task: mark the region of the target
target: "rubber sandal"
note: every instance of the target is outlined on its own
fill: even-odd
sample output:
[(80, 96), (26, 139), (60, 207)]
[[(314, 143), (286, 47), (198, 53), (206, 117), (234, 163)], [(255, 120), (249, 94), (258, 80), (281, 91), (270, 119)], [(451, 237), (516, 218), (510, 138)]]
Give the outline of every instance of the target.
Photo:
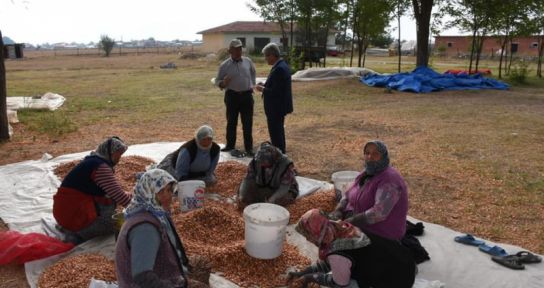
[(508, 256), (508, 253), (502, 248), (498, 246), (491, 246), (489, 245), (483, 244), (479, 246), (478, 246), (480, 251), (484, 252), (493, 256), (497, 256), (501, 257)]
[(491, 260), (506, 267), (516, 270), (521, 270), (525, 269), (525, 267), (521, 262), (520, 257), (519, 257), (515, 255), (509, 255), (505, 256), (493, 256)]
[(523, 263), (529, 264), (534, 263), (540, 263), (542, 260), (540, 256), (535, 255), (530, 252), (526, 251), (521, 251), (517, 253), (514, 255), (518, 257), (520, 262)]
[(464, 244), (468, 245), (477, 246), (484, 245), (485, 243), (484, 241), (475, 239), (473, 235), (469, 234), (467, 234), (463, 236), (456, 236), (454, 239), (454, 241)]

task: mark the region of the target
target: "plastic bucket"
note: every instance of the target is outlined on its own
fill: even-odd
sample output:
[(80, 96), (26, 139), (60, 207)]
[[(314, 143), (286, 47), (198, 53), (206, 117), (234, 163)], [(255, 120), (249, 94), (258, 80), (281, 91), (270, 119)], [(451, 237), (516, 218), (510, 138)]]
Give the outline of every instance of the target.
[(356, 177), (361, 173), (357, 171), (339, 171), (334, 173), (333, 173), (331, 177), (332, 181), (334, 184), (335, 189), (341, 193), (341, 196), (344, 196), (345, 193), (350, 186), (354, 181)]
[(252, 257), (260, 259), (273, 259), (281, 255), (284, 241), (286, 228), (290, 217), (289, 211), (283, 207), (275, 204), (265, 203), (255, 203), (246, 207), (243, 212), (243, 216), (245, 223), (245, 250)]
[(178, 183), (177, 191), (181, 210), (183, 212), (191, 211), (191, 210), (202, 207), (202, 202), (204, 195), (206, 187), (205, 182), (200, 180), (190, 180), (186, 181), (182, 181)]

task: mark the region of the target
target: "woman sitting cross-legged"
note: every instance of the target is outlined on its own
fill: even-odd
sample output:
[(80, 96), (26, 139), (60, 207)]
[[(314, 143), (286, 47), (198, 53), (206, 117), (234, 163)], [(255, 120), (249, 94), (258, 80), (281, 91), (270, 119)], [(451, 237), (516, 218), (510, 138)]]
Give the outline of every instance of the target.
[(288, 282), (303, 276), (305, 288), (311, 282), (327, 287), (394, 288), (411, 288), (414, 282), (416, 271), (416, 265), (408, 249), (403, 246), (397, 241), (388, 239), (369, 233), (364, 233), (358, 228), (347, 222), (330, 220), (325, 213), (317, 209), (313, 209), (306, 212), (300, 219), (295, 228), (297, 232), (304, 236), (308, 241), (316, 245), (319, 250), (319, 261), (298, 272), (290, 272)]

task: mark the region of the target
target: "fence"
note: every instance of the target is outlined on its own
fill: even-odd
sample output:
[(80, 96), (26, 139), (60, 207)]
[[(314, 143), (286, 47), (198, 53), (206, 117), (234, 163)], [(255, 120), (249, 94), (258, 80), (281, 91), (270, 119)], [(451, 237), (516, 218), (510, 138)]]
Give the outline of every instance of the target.
[[(119, 56), (132, 55), (157, 54), (176, 54), (188, 52), (200, 52), (201, 46), (158, 46), (154, 47), (114, 47), (109, 55), (115, 55)], [(25, 49), (25, 57), (46, 57), (69, 56), (101, 56), (105, 55), (104, 51), (99, 48), (57, 48), (50, 49)]]

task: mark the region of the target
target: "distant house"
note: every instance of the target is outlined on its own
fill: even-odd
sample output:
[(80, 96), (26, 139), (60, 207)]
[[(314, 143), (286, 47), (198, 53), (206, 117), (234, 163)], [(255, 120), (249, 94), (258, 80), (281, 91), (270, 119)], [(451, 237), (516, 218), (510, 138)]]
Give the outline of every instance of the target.
[(4, 46), (3, 52), (5, 60), (6, 59), (15, 59), (22, 58), (24, 57), (23, 52), (25, 45), (21, 43), (16, 43), (11, 39), (8, 37), (3, 37), (2, 39)]
[[(470, 54), (471, 49), (472, 37), (470, 36), (437, 36), (435, 39), (435, 48), (444, 51), (445, 55), (443, 56), (460, 56)], [(531, 56), (535, 57), (538, 56), (539, 41), (538, 36), (530, 36), (526, 37), (519, 37), (513, 38), (512, 43), (507, 46), (508, 51), (512, 51), (513, 55), (524, 56)], [(487, 56), (493, 55), (496, 56), (500, 54), (501, 49), (499, 36), (486, 36), (484, 42), (482, 49), (482, 55)]]
[[(290, 46), (290, 35), (285, 39), (281, 39), (282, 35), (280, 25), (275, 22), (251, 21), (238, 21), (198, 32), (198, 34), (202, 34), (203, 48), (204, 52), (216, 52), (221, 49), (227, 47), (231, 39), (236, 38), (240, 39), (244, 45), (244, 49), (249, 52), (260, 52), (265, 45), (271, 42), (279, 44), (285, 42)], [(328, 36), (327, 41), (327, 46), (335, 46), (335, 31), (331, 31)], [(290, 31), (288, 24), (286, 29), (288, 34)]]

